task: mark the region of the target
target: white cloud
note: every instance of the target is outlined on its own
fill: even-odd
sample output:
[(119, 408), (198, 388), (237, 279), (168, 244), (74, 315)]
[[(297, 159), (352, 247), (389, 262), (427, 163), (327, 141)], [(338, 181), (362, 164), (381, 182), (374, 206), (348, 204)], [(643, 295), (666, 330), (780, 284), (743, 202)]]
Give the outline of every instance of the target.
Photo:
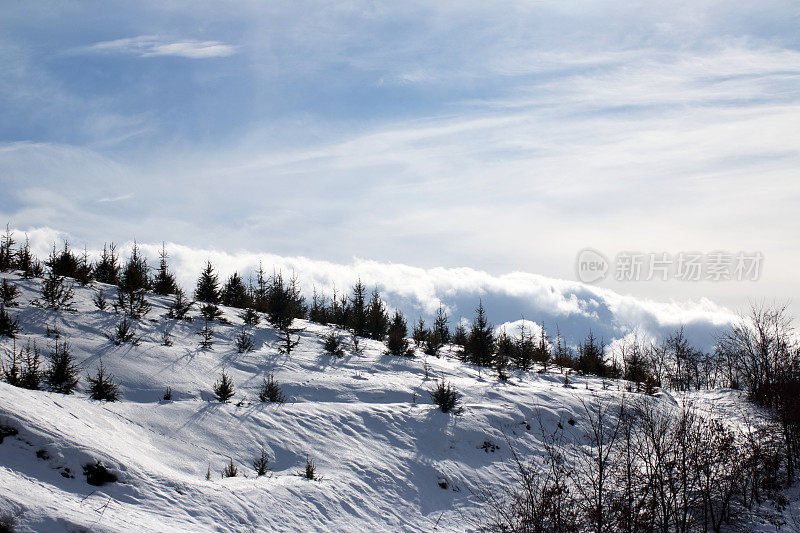
[[(480, 298), (497, 328), (505, 326), (509, 333), (515, 333), (523, 323), (537, 336), (540, 326), (544, 326), (549, 337), (554, 337), (557, 328), (568, 341), (575, 343), (591, 329), (597, 337), (609, 342), (635, 332), (647, 338), (661, 338), (684, 324), (691, 339), (706, 350), (714, 343), (714, 335), (736, 318), (733, 312), (706, 299), (662, 302), (620, 294), (610, 290), (523, 272), (496, 275), (470, 268), (422, 268), (408, 265), (355, 259), (348, 263), (337, 263), (306, 258), (247, 252), (230, 253), (222, 250), (198, 249), (175, 243), (166, 243), (170, 264), (182, 286), (191, 291), (206, 261), (211, 261), (219, 274), (221, 282), (233, 272), (240, 272), (247, 279), (261, 264), (269, 275), (275, 270), (297, 274), (302, 291), (309, 297), (314, 288), (330, 297), (335, 286), (339, 293), (348, 292), (359, 277), (368, 288), (377, 286), (389, 305), (401, 309), (412, 322), (418, 316), (431, 318), (441, 304), (449, 312), (452, 326), (461, 318), (471, 319)], [(27, 231), (34, 252), (41, 257), (46, 256), (54, 243), (69, 237), (64, 233), (48, 228), (35, 228)], [(139, 248), (154, 266), (162, 244), (138, 242)], [(129, 254), (134, 243), (128, 241), (117, 248), (123, 258)], [(97, 257), (101, 251), (89, 249), (90, 256)], [(19, 240), (25, 232), (14, 229)], [(76, 249), (81, 245), (70, 239)]]
[(132, 54), (142, 57), (165, 56), (175, 56), (196, 59), (222, 57), (230, 56), (236, 53), (238, 47), (217, 41), (179, 40), (169, 40), (155, 35), (143, 35), (135, 37), (99, 42), (86, 46), (71, 49), (71, 53), (126, 54)]

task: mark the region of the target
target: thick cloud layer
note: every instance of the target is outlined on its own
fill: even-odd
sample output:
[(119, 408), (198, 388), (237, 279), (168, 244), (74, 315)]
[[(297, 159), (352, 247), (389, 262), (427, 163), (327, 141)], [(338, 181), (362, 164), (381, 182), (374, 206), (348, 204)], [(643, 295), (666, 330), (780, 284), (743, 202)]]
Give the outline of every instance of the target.
[[(389, 305), (401, 309), (411, 322), (420, 316), (429, 321), (441, 304), (448, 311), (453, 325), (459, 320), (471, 320), (479, 300), (483, 302), (492, 323), (499, 327), (506, 325), (512, 332), (523, 318), (535, 328), (542, 324), (551, 338), (558, 332), (570, 343), (578, 343), (590, 330), (598, 337), (610, 342), (634, 332), (646, 338), (660, 339), (683, 325), (690, 340), (699, 347), (709, 349), (714, 345), (715, 335), (736, 317), (733, 312), (707, 299), (679, 302), (660, 302), (623, 295), (611, 290), (524, 272), (496, 275), (470, 268), (422, 268), (396, 263), (384, 263), (356, 258), (347, 264), (243, 251), (232, 253), (227, 251), (195, 248), (173, 243), (166, 243), (170, 264), (183, 288), (193, 289), (198, 274), (209, 259), (223, 279), (235, 271), (247, 278), (261, 265), (270, 274), (273, 270), (297, 274), (302, 290), (309, 297), (314, 289), (330, 297), (334, 289), (347, 292), (359, 277), (367, 287), (378, 287)], [(46, 227), (27, 231), (33, 250), (43, 258), (56, 242), (60, 247), (65, 235)], [(138, 243), (139, 247), (155, 267), (161, 243)], [(134, 244), (128, 241), (117, 248), (122, 257), (127, 257)], [(25, 233), (16, 229), (15, 236), (19, 241)], [(88, 250), (91, 256), (97, 256), (98, 250)]]

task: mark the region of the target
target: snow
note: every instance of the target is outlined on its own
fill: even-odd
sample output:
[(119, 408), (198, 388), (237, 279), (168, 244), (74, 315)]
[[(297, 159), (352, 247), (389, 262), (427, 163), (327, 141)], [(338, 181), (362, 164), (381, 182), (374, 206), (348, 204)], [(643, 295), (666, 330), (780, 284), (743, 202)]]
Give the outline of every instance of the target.
[[(570, 376), (572, 387), (563, 387), (563, 376), (554, 371), (514, 373), (510, 382), (498, 382), (491, 371), (460, 363), (451, 357), (401, 358), (386, 355), (381, 343), (363, 340), (364, 354), (335, 358), (323, 353), (322, 338), (328, 327), (299, 320), (301, 344), (289, 355), (279, 353), (277, 332), (263, 322), (252, 330), (257, 350), (238, 355), (233, 340), (242, 328), (235, 309), (222, 308), (230, 325), (214, 324), (214, 350), (197, 350), (199, 323), (164, 319), (169, 298), (148, 296), (153, 308), (144, 319), (135, 321), (141, 344), (116, 346), (104, 336), (122, 318), (111, 311), (97, 311), (91, 300), (96, 288), (75, 287), (75, 312), (55, 312), (27, 304), (38, 296), (39, 282), (4, 274), (21, 289), (20, 307), (8, 309), (19, 318), (23, 330), (16, 340), (17, 348), (31, 339), (46, 354), (55, 340), (46, 336), (48, 328), (58, 327), (82, 369), (82, 383), (75, 395), (23, 390), (0, 382), (0, 423), (16, 427), (20, 433), (0, 444), (0, 509), (12, 509), (20, 518), (20, 531), (60, 531), (83, 527), (94, 531), (320, 531), (461, 531), (473, 529), (480, 506), (479, 491), (488, 486), (505, 487), (512, 470), (506, 437), (524, 457), (540, 453), (539, 419), (548, 431), (561, 421), (576, 418), (577, 426), (563, 425), (566, 432), (580, 432), (584, 401), (624, 394), (621, 383), (614, 383), (605, 391), (601, 379)], [(85, 392), (86, 374), (95, 372), (100, 359), (120, 386), (121, 401), (109, 403), (90, 400)], [(464, 412), (459, 416), (442, 413), (431, 404), (428, 392), (440, 378), (448, 379), (463, 396)], [(119, 482), (96, 487), (87, 484), (81, 466), (97, 459), (118, 474)], [(282, 405), (257, 403), (257, 389), (268, 374), (273, 372), (288, 400)], [(237, 394), (229, 405), (214, 401), (210, 390), (223, 369), (234, 379)], [(256, 477), (251, 465), (263, 446), (269, 455), (271, 475)], [(314, 461), (322, 480), (313, 482), (297, 475), (308, 457)], [(221, 479), (220, 471), (232, 460), (239, 468), (241, 477)], [(170, 330), (174, 344), (168, 347), (159, 344), (164, 326)], [(173, 390), (173, 401), (160, 400), (167, 386)], [(675, 401), (666, 395), (656, 400), (668, 407)], [(113, 287), (103, 286), (110, 301), (116, 293)], [(0, 345), (9, 350), (13, 341), (2, 337)]]

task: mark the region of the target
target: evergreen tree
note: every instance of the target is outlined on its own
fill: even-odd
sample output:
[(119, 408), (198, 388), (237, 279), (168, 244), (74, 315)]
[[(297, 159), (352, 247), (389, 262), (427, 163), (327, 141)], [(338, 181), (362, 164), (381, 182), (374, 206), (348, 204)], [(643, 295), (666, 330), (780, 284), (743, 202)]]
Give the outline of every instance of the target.
[(238, 273), (233, 273), (228, 279), (223, 287), (221, 300), (223, 305), (242, 309), (251, 305), (247, 289)]
[(251, 307), (247, 307), (238, 315), (243, 321), (245, 325), (252, 326), (257, 326), (261, 318), (258, 313)]
[(214, 330), (209, 326), (209, 322), (210, 321), (206, 320), (202, 329), (197, 332), (201, 339), (198, 345), (198, 349), (203, 350), (213, 350), (213, 338)]
[(7, 224), (5, 234), (0, 239), (0, 272), (10, 271), (14, 264), (14, 258), (13, 247), (15, 243), (13, 236), (13, 232), (10, 231), (9, 224)]
[(94, 279), (98, 282), (117, 285), (119, 281), (119, 276), (120, 268), (118, 262), (118, 257), (116, 254), (116, 245), (112, 242), (109, 246), (105, 243), (102, 256), (95, 264), (93, 268)]
[(601, 377), (606, 377), (608, 370), (604, 360), (604, 344), (597, 342), (591, 330), (584, 342), (579, 345), (578, 350), (577, 370), (584, 373), (591, 374)]
[(339, 326), (345, 329), (350, 322), (350, 304), (347, 295), (341, 295), (341, 297), (337, 297), (336, 287), (334, 286), (330, 312), (330, 322)]
[(434, 337), (439, 347), (451, 343), (451, 337), (448, 324), (448, 316), (443, 307), (440, 304), (434, 321), (433, 332)]
[(49, 367), (45, 374), (45, 378), (48, 388), (51, 392), (55, 392), (63, 394), (71, 394), (77, 386), (79, 382), (79, 369), (72, 356), (69, 350), (69, 344), (65, 341), (59, 345), (57, 340), (50, 356)]
[(484, 308), (481, 301), (476, 311), (476, 317), (473, 322), (467, 341), (465, 348), (465, 359), (473, 364), (481, 366), (491, 366), (493, 362), (494, 346), (494, 342), (493, 327), (488, 322)]
[(254, 342), (252, 336), (248, 334), (244, 326), (243, 325), (239, 334), (235, 339), (235, 343), (238, 353), (246, 353), (251, 352), (254, 348)]
[(414, 326), (412, 330), (412, 339), (414, 342), (416, 347), (422, 347), (427, 339), (427, 331), (425, 325), (424, 319), (420, 317), (417, 322)]
[(328, 322), (328, 315), (326, 305), (326, 299), (324, 294), (318, 294), (316, 288), (314, 286), (312, 297), (311, 305), (309, 309), (309, 320), (325, 326)]
[(344, 351), (342, 345), (342, 339), (335, 328), (331, 327), (325, 336), (323, 342), (323, 346), (326, 352), (330, 355), (340, 357), (344, 355)]
[(549, 343), (543, 326), (541, 326), (539, 341), (534, 350), (533, 355), (534, 361), (542, 365), (545, 372), (547, 371), (547, 367), (552, 355)]
[(368, 306), (366, 300), (366, 289), (359, 277), (357, 284), (352, 287), (352, 292), (349, 322), (349, 326), (358, 336), (365, 337), (369, 334), (368, 327)]
[(39, 350), (34, 341), (33, 348), (31, 348), (30, 340), (25, 348), (24, 357), (22, 355), (22, 351), (20, 351), (20, 358), (22, 362), (18, 386), (30, 390), (40, 390), (44, 377), (44, 373), (41, 369), (41, 358)]
[(255, 286), (251, 290), (254, 309), (259, 312), (266, 313), (269, 306), (269, 281), (266, 276), (261, 264), (259, 264), (259, 269), (257, 272), (257, 277)]
[(19, 331), (19, 318), (11, 318), (10, 314), (7, 311), (5, 305), (0, 305), (0, 336), (5, 336), (13, 339)]
[(388, 331), (387, 344), (388, 353), (392, 355), (409, 357), (413, 355), (413, 351), (410, 347), (407, 337), (407, 324), (403, 316), (399, 310), (396, 310)]
[(375, 288), (372, 293), (370, 301), (368, 305), (368, 326), (370, 338), (376, 340), (383, 341), (388, 331), (389, 325), (389, 316), (377, 288)]
[(26, 233), (25, 242), (20, 247), (17, 253), (17, 258), (15, 266), (17, 270), (21, 270), (25, 279), (28, 279), (41, 276), (43, 272), (42, 266), (30, 250), (29, 238)]
[(175, 294), (178, 288), (178, 287), (173, 274), (169, 271), (167, 261), (168, 255), (165, 249), (165, 245), (162, 241), (162, 248), (159, 254), (159, 265), (153, 280), (153, 292), (158, 295), (165, 296)]
[(149, 272), (146, 258), (140, 252), (135, 241), (131, 255), (121, 271), (118, 282), (118, 287), (120, 291), (130, 294), (142, 291), (147, 291), (150, 287)]
[(96, 376), (87, 375), (87, 380), (89, 383), (89, 394), (91, 399), (103, 401), (117, 401), (119, 397), (119, 387), (113, 380), (113, 376), (107, 376), (105, 370), (101, 359)]
[(207, 261), (207, 265), (198, 279), (195, 294), (195, 300), (205, 303), (216, 305), (220, 303), (220, 294), (218, 278), (210, 261)]
[(456, 327), (452, 337), (452, 343), (463, 348), (465, 348), (468, 340), (468, 336), (465, 328), (462, 322), (459, 322)]
[(534, 355), (536, 348), (532, 335), (523, 319), (519, 334), (515, 339), (515, 345), (513, 357), (513, 364), (519, 369), (524, 371), (529, 369), (534, 359)]
[(15, 307), (19, 305), (16, 301), (19, 294), (17, 286), (5, 279), (3, 279), (0, 285), (0, 303), (7, 307)]
[(187, 314), (195, 302), (186, 299), (183, 290), (177, 287), (173, 300), (170, 304), (167, 315), (168, 318), (184, 320), (187, 319)]
[(49, 259), (44, 263), (57, 275), (63, 277), (69, 277), (74, 279), (78, 277), (78, 271), (80, 260), (69, 248), (68, 241), (64, 240), (64, 249), (58, 253), (54, 244)]
[(84, 247), (84, 250), (79, 259), (79, 262), (75, 278), (82, 286), (86, 286), (92, 281), (93, 273), (92, 265), (89, 260), (87, 247)]
[(73, 311), (72, 304), (74, 295), (72, 285), (67, 284), (64, 277), (58, 275), (51, 269), (42, 283), (40, 292), (41, 292), (42, 301), (34, 300), (33, 304), (55, 310), (62, 310)]
[(201, 307), (201, 314), (205, 321), (211, 321), (217, 320), (223, 315), (218, 306), (220, 302), (220, 294), (218, 278), (214, 271), (212, 264), (208, 261), (206, 266), (198, 280), (195, 292), (195, 299), (203, 304)]
[(512, 338), (506, 333), (505, 329), (503, 329), (497, 338), (495, 343), (496, 349), (496, 353), (494, 359), (494, 366), (499, 380), (504, 381), (508, 379), (506, 371), (509, 365), (510, 361), (514, 360), (515, 356), (515, 344)]
[(213, 387), (213, 392), (216, 399), (222, 403), (227, 403), (235, 394), (233, 381), (223, 369), (220, 380), (215, 383)]
[(270, 322), (277, 328), (283, 331), (289, 329), (294, 319), (305, 317), (305, 307), (303, 299), (297, 286), (297, 280), (294, 276), (287, 284), (283, 279), (282, 274), (279, 272), (272, 275), (268, 290), (268, 307), (267, 316)]
[(285, 397), (281, 390), (279, 384), (274, 380), (274, 376), (271, 372), (266, 379), (264, 379), (259, 392), (259, 402), (284, 403), (285, 401)]

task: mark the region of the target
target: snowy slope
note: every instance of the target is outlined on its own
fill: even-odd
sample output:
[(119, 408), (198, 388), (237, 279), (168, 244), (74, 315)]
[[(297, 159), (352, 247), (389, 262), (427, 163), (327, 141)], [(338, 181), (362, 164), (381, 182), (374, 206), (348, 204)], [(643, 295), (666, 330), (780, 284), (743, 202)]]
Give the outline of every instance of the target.
[[(540, 453), (538, 420), (548, 428), (574, 417), (575, 427), (563, 423), (567, 432), (580, 432), (582, 401), (623, 394), (618, 383), (604, 391), (600, 379), (573, 377), (573, 388), (565, 388), (559, 373), (519, 373), (501, 384), (491, 374), (447, 357), (427, 358), (428, 378), (423, 355), (410, 359), (385, 356), (382, 344), (366, 340), (364, 355), (326, 356), (321, 344), (328, 327), (297, 321), (304, 329), (299, 347), (289, 356), (279, 353), (277, 333), (263, 322), (253, 330), (257, 350), (246, 354), (236, 353), (233, 339), (242, 327), (235, 310), (223, 308), (231, 325), (216, 324), (214, 350), (197, 350), (199, 322), (177, 322), (164, 319), (167, 298), (149, 296), (154, 309), (136, 325), (142, 344), (116, 346), (104, 336), (121, 318), (111, 311), (97, 311), (91, 301), (94, 289), (75, 287), (77, 312), (53, 312), (28, 305), (38, 294), (39, 283), (5, 274), (21, 288), (20, 307), (11, 309), (23, 327), (16, 346), (31, 340), (46, 354), (53, 343), (46, 330), (58, 327), (84, 371), (79, 391), (71, 396), (19, 389), (0, 382), (0, 422), (19, 428), (19, 434), (0, 443), (0, 505), (20, 513), (21, 530), (62, 531), (76, 527), (99, 531), (240, 531), (271, 530), (394, 531), (469, 531), (480, 504), (475, 492), (489, 485), (503, 486), (512, 470), (506, 438), (524, 455)], [(120, 385), (122, 402), (108, 403), (90, 400), (85, 393), (86, 373), (94, 373), (100, 359)], [(461, 417), (439, 412), (431, 403), (427, 390), (442, 376), (462, 392), (465, 409)], [(99, 487), (87, 485), (81, 465), (97, 458), (119, 474), (119, 482)], [(267, 373), (274, 373), (288, 399), (283, 405), (257, 403), (257, 390)], [(229, 405), (214, 402), (210, 390), (224, 368), (234, 380), (237, 394)], [(272, 475), (256, 478), (250, 464), (262, 447), (269, 453)], [(297, 476), (307, 456), (315, 461), (323, 480), (310, 481)], [(240, 477), (221, 479), (220, 471), (231, 459), (240, 469)], [(171, 330), (174, 346), (159, 345), (164, 326)], [(160, 401), (166, 387), (173, 389), (173, 401)], [(1, 338), (2, 347), (11, 348), (11, 339)], [(213, 479), (204, 479), (210, 466)], [(109, 299), (115, 288), (105, 287)]]

